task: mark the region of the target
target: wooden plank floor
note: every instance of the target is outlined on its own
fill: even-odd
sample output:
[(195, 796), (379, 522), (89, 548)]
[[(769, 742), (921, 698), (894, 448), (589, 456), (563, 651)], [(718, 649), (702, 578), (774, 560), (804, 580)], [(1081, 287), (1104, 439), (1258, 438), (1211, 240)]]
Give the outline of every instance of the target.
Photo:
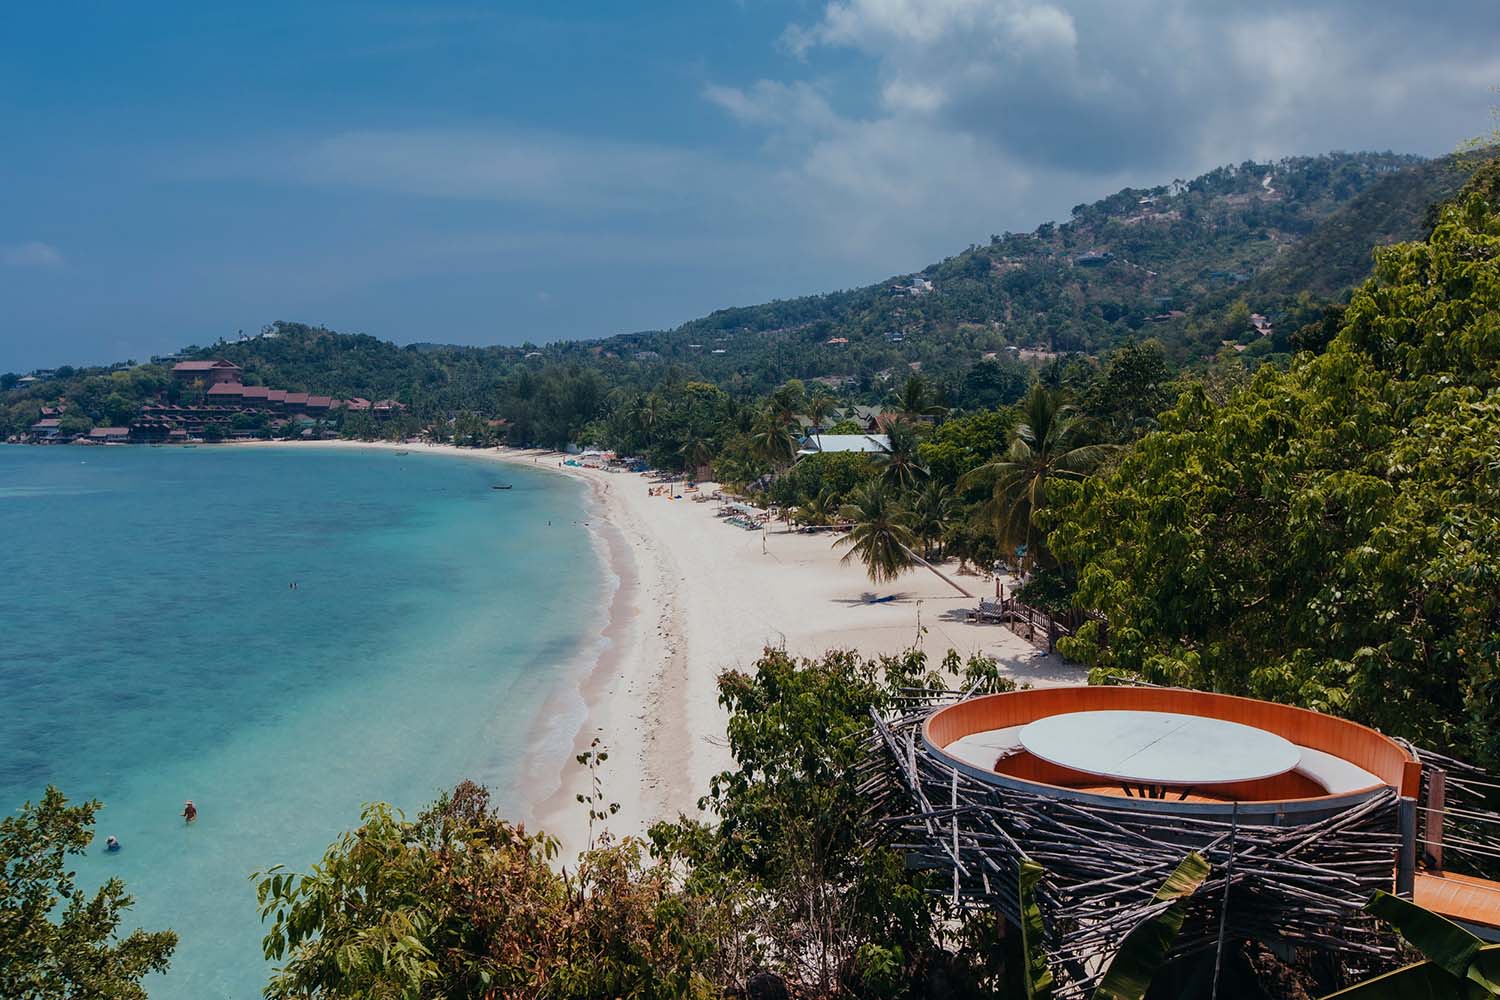
[(1415, 877), (1414, 900), (1417, 904), (1457, 921), (1500, 929), (1500, 883), (1451, 873), (1418, 872)]

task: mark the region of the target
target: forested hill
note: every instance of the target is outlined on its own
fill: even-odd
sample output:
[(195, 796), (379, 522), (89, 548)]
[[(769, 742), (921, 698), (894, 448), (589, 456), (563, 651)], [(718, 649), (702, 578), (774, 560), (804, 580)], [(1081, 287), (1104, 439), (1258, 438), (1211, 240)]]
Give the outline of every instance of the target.
[[(1292, 314), (1298, 293), (1309, 291), (1315, 301), (1336, 299), (1369, 274), (1373, 246), (1424, 236), (1428, 214), (1461, 186), (1466, 171), (1451, 157), (1433, 161), (1389, 153), (1333, 154), (1222, 167), (1199, 177), (1147, 189), (1128, 189), (1074, 210), (1068, 222), (1042, 225), (1031, 233), (998, 235), (913, 275), (899, 276), (865, 288), (719, 311), (671, 331), (612, 338), (604, 346), (624, 352), (650, 350), (667, 358), (689, 361), (721, 381), (741, 368), (747, 355), (765, 355), (779, 378), (831, 373), (865, 375), (919, 360), (931, 372), (1010, 346), (1095, 354), (1131, 337), (1156, 336), (1180, 363), (1216, 353), (1223, 339), (1255, 340), (1244, 316), (1257, 311), (1296, 326), (1312, 317)], [(1241, 298), (1247, 307), (1229, 315)]]
[[(187, 348), (188, 358), (225, 357), (243, 366), (246, 382), (334, 396), (400, 399), (424, 419), (458, 411), (515, 416), (520, 410), (561, 409), (556, 434), (575, 433), (609, 391), (640, 392), (667, 381), (694, 378), (714, 382), (742, 400), (764, 394), (791, 378), (821, 380), (850, 402), (880, 402), (914, 368), (962, 406), (1011, 401), (1030, 376), (1026, 367), (1074, 352), (1099, 355), (1128, 340), (1155, 339), (1169, 362), (1190, 367), (1236, 355), (1247, 365), (1324, 343), (1337, 322), (1335, 304), (1368, 273), (1374, 246), (1426, 236), (1435, 205), (1453, 196), (1467, 173), (1465, 163), (1383, 153), (1333, 154), (1223, 167), (1191, 180), (1125, 191), (1074, 209), (1069, 220), (1023, 234), (1005, 233), (916, 273), (856, 289), (719, 311), (673, 329), (534, 347), (444, 347), (442, 329), (407, 330), (412, 347), (290, 323), (277, 323), (266, 337)], [(0, 376), (0, 437), (18, 434), (36, 420), (41, 407), (70, 399), (71, 409), (94, 423), (125, 423), (167, 383), (165, 366), (116, 366), (112, 369), (60, 370), (50, 379), (23, 386), (16, 375)], [(1322, 334), (1293, 337), (1298, 328), (1321, 320)], [(550, 406), (549, 394), (567, 396), (567, 405)]]

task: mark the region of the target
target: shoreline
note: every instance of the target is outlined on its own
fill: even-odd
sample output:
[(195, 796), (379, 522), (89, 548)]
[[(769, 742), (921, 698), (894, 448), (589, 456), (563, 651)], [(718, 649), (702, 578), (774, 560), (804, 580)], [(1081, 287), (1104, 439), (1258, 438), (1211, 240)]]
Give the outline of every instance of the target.
[[(227, 447), (402, 451), (522, 465), (570, 476), (588, 486), (586, 525), (608, 577), (595, 592), (606, 613), (597, 629), (591, 628), (534, 721), (532, 751), (522, 763), (519, 785), (503, 796), (519, 804), (516, 818), (559, 839), (561, 863), (569, 863), (588, 842), (587, 810), (575, 797), (590, 792), (590, 773), (575, 762), (597, 736), (609, 759), (596, 769), (607, 802), (619, 802), (620, 811), (604, 824), (615, 836), (642, 835), (656, 820), (697, 815), (696, 799), (707, 793), (710, 777), (732, 763), (725, 737), (727, 715), (717, 702), (717, 677), (726, 669), (750, 670), (765, 646), (781, 646), (794, 656), (816, 657), (831, 649), (854, 649), (864, 656), (899, 653), (919, 642), (933, 665), (950, 649), (993, 656), (1008, 677), (1037, 686), (1084, 682), (1086, 671), (1035, 649), (1005, 628), (966, 622), (963, 612), (975, 604), (926, 571), (913, 570), (894, 582), (873, 589), (860, 566), (844, 564), (827, 536), (782, 531), (748, 532), (716, 519), (713, 504), (651, 495), (642, 475), (560, 466), (563, 454), (538, 450), (324, 440), (318, 442), (237, 442)], [(580, 699), (583, 714), (575, 732), (563, 734), (554, 723), (575, 716)], [(548, 759), (565, 738), (573, 748), (565, 761)], [(964, 578), (977, 593), (993, 585), (989, 577)]]

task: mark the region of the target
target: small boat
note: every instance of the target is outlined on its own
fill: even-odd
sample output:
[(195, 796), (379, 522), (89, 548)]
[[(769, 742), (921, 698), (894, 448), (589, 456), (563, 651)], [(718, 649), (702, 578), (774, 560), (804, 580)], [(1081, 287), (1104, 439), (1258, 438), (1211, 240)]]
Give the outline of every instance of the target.
[(397, 451), (396, 454), (398, 456), (405, 456), (410, 454), (410, 452), (403, 450), (401, 451)]
[(494, 490), (508, 490), (512, 489), (512, 484), (496, 484), (491, 487)]

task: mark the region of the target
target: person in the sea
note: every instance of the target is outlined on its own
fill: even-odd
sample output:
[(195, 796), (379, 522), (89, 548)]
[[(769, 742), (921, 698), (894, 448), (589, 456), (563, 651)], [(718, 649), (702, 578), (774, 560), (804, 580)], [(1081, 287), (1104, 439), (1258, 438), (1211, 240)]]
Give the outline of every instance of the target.
[(193, 823), (197, 817), (197, 810), (192, 800), (187, 800), (182, 815), (186, 823)]
[(116, 837), (112, 835), (107, 837), (106, 844), (106, 850), (109, 852), (118, 852), (121, 847), (120, 843)]

